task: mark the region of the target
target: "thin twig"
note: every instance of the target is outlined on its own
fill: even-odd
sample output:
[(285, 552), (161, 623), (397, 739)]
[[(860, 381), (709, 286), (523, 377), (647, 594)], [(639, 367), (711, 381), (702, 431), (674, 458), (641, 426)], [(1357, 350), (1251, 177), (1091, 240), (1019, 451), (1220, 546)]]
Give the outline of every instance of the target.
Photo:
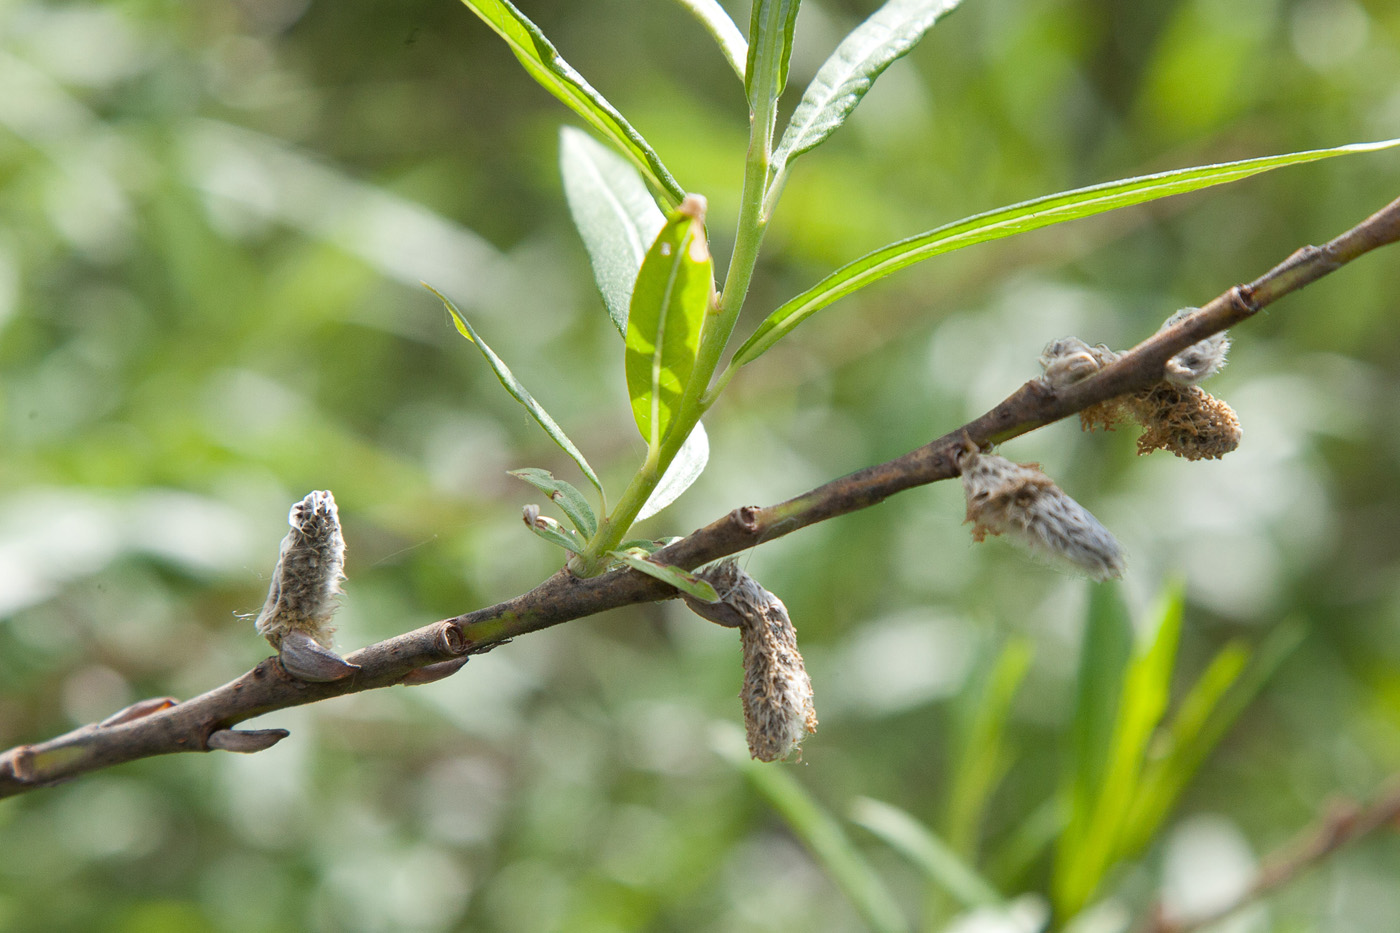
[(1273, 892), (1337, 851), (1361, 840), (1381, 829), (1394, 829), (1400, 819), (1400, 781), (1365, 808), (1351, 803), (1335, 804), (1316, 822), (1291, 842), (1266, 859), (1255, 879), (1234, 901), (1209, 913), (1189, 918), (1173, 918), (1167, 915), (1160, 903), (1154, 907), (1142, 929), (1147, 933), (1192, 933), (1215, 924)]
[[(676, 598), (678, 591), (650, 577), (627, 569), (579, 580), (563, 569), (532, 590), (505, 602), (438, 622), (356, 651), (344, 659), (361, 669), (342, 680), (314, 684), (291, 678), (273, 657), (237, 679), (193, 699), (165, 708), (158, 702), (106, 725), (92, 724), (50, 740), (0, 752), (0, 797), (12, 796), (119, 763), (157, 755), (216, 748), (253, 752), (281, 738), (271, 732), (223, 734), (236, 724), (264, 713), (376, 688), (426, 681), (414, 671), (489, 650), (520, 635), (627, 605)], [(1194, 343), (1246, 320), (1263, 307), (1329, 273), (1370, 250), (1400, 239), (1400, 204), (1400, 199), (1322, 247), (1305, 247), (1250, 284), (1235, 286), (1177, 325), (1153, 335), (1093, 376), (1057, 390), (1037, 379), (1027, 383), (986, 414), (901, 457), (862, 470), (770, 507), (742, 507), (656, 553), (656, 559), (688, 570), (813, 524), (871, 506), (901, 491), (957, 476), (956, 453), (969, 441), (983, 447), (1007, 441), (1113, 397), (1141, 390), (1161, 380), (1167, 360)]]

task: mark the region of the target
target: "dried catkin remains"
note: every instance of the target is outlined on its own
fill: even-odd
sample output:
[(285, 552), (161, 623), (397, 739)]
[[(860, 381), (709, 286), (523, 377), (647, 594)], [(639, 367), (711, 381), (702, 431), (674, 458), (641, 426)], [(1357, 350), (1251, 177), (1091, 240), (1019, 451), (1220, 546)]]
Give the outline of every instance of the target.
[(1194, 385), (1183, 386), (1162, 382), (1122, 400), (1123, 407), (1144, 428), (1137, 445), (1139, 455), (1162, 449), (1189, 460), (1217, 459), (1236, 449), (1242, 437), (1242, 428), (1234, 411), (1228, 404)]
[(796, 633), (783, 602), (730, 560), (701, 571), (698, 575), (710, 582), (722, 598), (719, 604), (707, 604), (688, 597), (687, 602), (698, 614), (719, 624), (740, 628), (745, 676), (741, 696), (751, 757), (767, 762), (783, 759), (799, 748), (807, 733), (815, 733), (817, 725), (812, 685), (796, 642)]
[(1005, 458), (968, 447), (958, 459), (967, 503), (967, 522), (973, 523), (973, 539), (980, 542), (988, 535), (1006, 535), (1039, 556), (1070, 565), (1098, 581), (1121, 576), (1125, 566), (1121, 545), (1101, 523), (1033, 464), (1017, 464)]
[(267, 600), (255, 623), (257, 630), (276, 648), (281, 648), (284, 637), (292, 633), (302, 633), (318, 644), (329, 648), (334, 630), (331, 624), (343, 578), (345, 547), (334, 498), (329, 491), (313, 491), (291, 508), (288, 520), (291, 529), (282, 541)]

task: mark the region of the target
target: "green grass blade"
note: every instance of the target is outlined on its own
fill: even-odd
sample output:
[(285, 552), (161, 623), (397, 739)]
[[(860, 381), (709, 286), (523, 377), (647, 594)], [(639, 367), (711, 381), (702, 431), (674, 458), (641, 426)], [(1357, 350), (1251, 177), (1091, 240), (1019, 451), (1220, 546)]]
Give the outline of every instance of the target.
[(586, 477), (599, 492), (600, 497), (604, 497), (602, 484), (582, 453), (570, 440), (562, 429), (514, 376), (504, 362), (480, 338), (471, 325), (450, 300), (435, 289), (424, 283), (424, 287), (434, 294), (446, 307), (459, 333), (477, 346), (507, 391), (525, 408), (556, 444), (572, 458)]
[(1175, 170), (1125, 179), (1055, 194), (982, 213), (888, 245), (846, 265), (773, 311), (734, 355), (730, 370), (751, 362), (807, 318), (833, 302), (914, 263), (947, 252), (1076, 219), (1237, 180), (1277, 168), (1346, 154), (1369, 152), (1400, 145), (1400, 139), (1301, 152)]
[(523, 468), (510, 473), (549, 495), (551, 499), (565, 514), (585, 538), (590, 538), (597, 532), (597, 517), (580, 491), (571, 484), (556, 478), (547, 470), (532, 468)]
[(755, 789), (774, 807), (845, 894), (868, 926), (877, 933), (903, 933), (909, 929), (909, 925), (896, 906), (895, 898), (843, 831), (838, 821), (822, 807), (793, 776), (790, 770), (779, 765), (761, 763), (750, 759), (742, 739), (721, 734), (715, 743), (718, 751), (743, 773)]
[(716, 0), (676, 0), (683, 6), (687, 8), (706, 29), (716, 41), (730, 66), (734, 70), (741, 82), (744, 81), (748, 54), (747, 42), (729, 15)]
[(748, 52), (744, 71), (746, 95), (752, 111), (766, 110), (755, 97), (759, 92), (775, 100), (781, 96), (787, 81), (796, 17), (801, 0), (754, 0), (751, 9)]
[(600, 93), (563, 59), (542, 31), (507, 0), (463, 0), (464, 4), (503, 39), (525, 69), (538, 83), (571, 109), (610, 142), (632, 162), (670, 207), (678, 206), (685, 193), (649, 144)]
[(634, 520), (640, 521), (658, 513), (671, 504), (697, 480), (707, 466), (710, 450), (707, 434), (702, 424), (698, 422), (666, 470)]
[(987, 875), (998, 880), (1006, 890), (1018, 890), (1023, 884), (1026, 876), (1061, 834), (1064, 824), (1064, 807), (1059, 799), (1051, 797), (1019, 821), (1016, 827), (989, 858), (984, 870)]
[(958, 6), (960, 0), (889, 0), (842, 41), (813, 78), (793, 114), (773, 157), (774, 169), (781, 174), (793, 159), (820, 144), (844, 123), (883, 71), (910, 50), (938, 20)]
[[(1078, 851), (1088, 831), (1107, 761), (1125, 672), (1132, 654), (1133, 633), (1130, 619), (1118, 585), (1106, 584), (1091, 588), (1086, 627), (1082, 639), (1077, 675), (1075, 709), (1071, 727), (1071, 758), (1065, 777), (1067, 783), (1065, 824), (1058, 851), (1063, 854)], [(1056, 864), (1056, 873), (1062, 873), (1073, 868)]]
[(947, 892), (965, 908), (1001, 904), (1004, 899), (992, 884), (978, 874), (955, 849), (906, 811), (870, 798), (859, 798), (852, 804), (850, 819), (875, 835), (921, 869), (931, 882)]
[(588, 253), (593, 273), (608, 312), (619, 333), (625, 336), (628, 310), (637, 275), (648, 248), (665, 223), (665, 217), (657, 207), (641, 177), (631, 165), (585, 133), (572, 127), (563, 127), (560, 136), (560, 164), (567, 204)]
[(1130, 831), (1123, 841), (1124, 854), (1131, 854), (1144, 848), (1164, 821), (1192, 777), (1281, 664), (1302, 641), (1304, 626), (1295, 622), (1278, 626), (1266, 639), (1251, 661), (1248, 650), (1234, 643), (1223, 648), (1184, 699), (1163, 737), (1163, 751), (1144, 768), (1141, 788), (1130, 819)]
[(666, 583), (687, 594), (705, 602), (713, 603), (718, 602), (719, 596), (710, 583), (689, 572), (671, 565), (659, 563), (650, 559), (645, 549), (639, 547), (626, 550), (609, 551), (610, 556), (631, 568)]
[(1009, 767), (1009, 757), (1004, 740), (1005, 727), (1010, 715), (1012, 702), (1031, 663), (1032, 649), (1028, 639), (1017, 638), (1008, 642), (974, 688), (967, 693), (961, 704), (965, 711), (959, 731), (958, 750), (947, 800), (947, 840), (953, 850), (968, 860), (976, 857), (978, 838), (988, 800)]
[(705, 236), (703, 199), (689, 198), (672, 214), (649, 249), (638, 274), (630, 305), (626, 335), (625, 364), (626, 382), (636, 423), (651, 452), (657, 451), (670, 430), (693, 371), (700, 344), (701, 331), (714, 296), (713, 264)]
[(1059, 852), (1051, 891), (1058, 916), (1072, 917), (1089, 901), (1121, 853), (1121, 843), (1133, 801), (1137, 795), (1149, 741), (1165, 712), (1183, 616), (1184, 600), (1182, 588), (1177, 584), (1163, 594), (1144, 650), (1135, 653), (1125, 675), (1106, 763), (1086, 831), (1072, 849), (1065, 847)]

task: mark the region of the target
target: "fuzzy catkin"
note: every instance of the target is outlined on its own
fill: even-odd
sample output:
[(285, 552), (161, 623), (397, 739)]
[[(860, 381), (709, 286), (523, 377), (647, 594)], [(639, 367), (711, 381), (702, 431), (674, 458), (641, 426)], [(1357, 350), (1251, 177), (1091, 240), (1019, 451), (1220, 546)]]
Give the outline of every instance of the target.
[(1104, 526), (1033, 464), (1017, 464), (1005, 458), (969, 447), (958, 459), (967, 503), (966, 521), (973, 524), (973, 538), (980, 543), (987, 534), (1006, 535), (1034, 553), (1070, 565), (1098, 581), (1119, 577), (1125, 568), (1122, 546)]
[(322, 646), (329, 647), (334, 629), (330, 624), (342, 587), (345, 548), (335, 501), (330, 491), (313, 491), (291, 508), (288, 520), (291, 529), (283, 539), (266, 602), (255, 623), (257, 630), (276, 648), (281, 648), (283, 637), (292, 632), (303, 633)]
[(813, 699), (813, 688), (797, 645), (795, 631), (783, 602), (731, 561), (725, 561), (697, 573), (713, 585), (722, 598), (718, 604), (707, 604), (688, 597), (686, 602), (701, 616), (723, 625), (740, 627), (745, 676), (741, 695), (749, 749), (753, 758), (766, 762), (781, 760), (797, 750), (807, 733), (814, 733), (818, 724)]
[(1044, 374), (1044, 381), (1053, 388), (1062, 388), (1089, 377), (1119, 358), (1121, 354), (1103, 345), (1090, 346), (1080, 338), (1069, 336), (1050, 342), (1044, 349), (1038, 359)]
[[(1230, 342), (1226, 332), (1218, 332), (1192, 345), (1171, 358), (1166, 365), (1164, 375), (1166, 381), (1179, 386), (1194, 386), (1220, 371), (1226, 363)], [(1178, 310), (1168, 317), (1159, 329), (1160, 333), (1201, 309), (1194, 307), (1187, 307)]]

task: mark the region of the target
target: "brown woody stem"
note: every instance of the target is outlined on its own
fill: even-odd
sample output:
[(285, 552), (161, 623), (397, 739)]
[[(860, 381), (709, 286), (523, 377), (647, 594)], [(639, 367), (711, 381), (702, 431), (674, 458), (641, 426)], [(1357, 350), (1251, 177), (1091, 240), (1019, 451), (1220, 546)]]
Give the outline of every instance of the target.
[[(419, 680), (413, 671), (488, 650), (516, 636), (627, 605), (677, 597), (677, 590), (635, 571), (617, 571), (581, 580), (562, 569), (531, 591), (504, 602), (429, 625), (353, 652), (344, 660), (360, 668), (342, 680), (312, 684), (288, 676), (275, 659), (268, 659), (237, 679), (190, 700), (107, 725), (92, 724), (53, 739), (0, 752), (0, 797), (12, 796), (127, 761), (169, 753), (210, 750), (210, 736), (257, 715), (347, 694)], [(998, 444), (1068, 416), (1094, 404), (1151, 386), (1162, 378), (1166, 361), (1193, 343), (1240, 323), (1267, 305), (1337, 269), (1370, 250), (1400, 239), (1399, 199), (1324, 246), (1302, 248), (1249, 285), (1236, 285), (1175, 326), (1154, 334), (1095, 375), (1058, 390), (1034, 379), (982, 416), (901, 457), (858, 471), (771, 507), (742, 507), (656, 553), (655, 559), (688, 570), (818, 522), (871, 506), (901, 491), (957, 476), (956, 451), (968, 440), (980, 446)], [(228, 747), (227, 735), (213, 743)]]

